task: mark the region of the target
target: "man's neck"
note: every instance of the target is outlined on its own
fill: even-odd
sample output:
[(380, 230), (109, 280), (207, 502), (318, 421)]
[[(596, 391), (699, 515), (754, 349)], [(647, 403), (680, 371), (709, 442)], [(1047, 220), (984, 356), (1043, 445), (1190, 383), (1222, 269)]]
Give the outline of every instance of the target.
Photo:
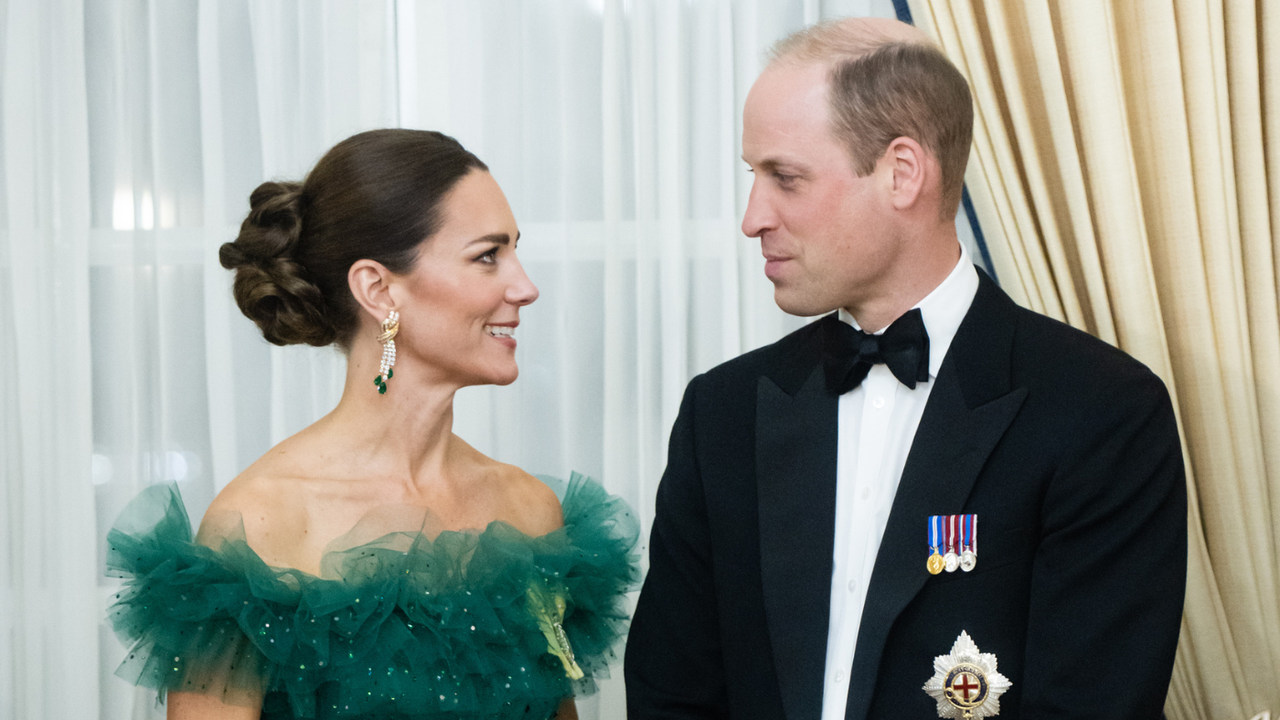
[(938, 249), (912, 261), (898, 264), (905, 270), (885, 284), (886, 289), (863, 302), (844, 308), (854, 319), (864, 332), (877, 333), (917, 305), (946, 279), (954, 269), (961, 255), (960, 245), (952, 227), (949, 243), (943, 241)]

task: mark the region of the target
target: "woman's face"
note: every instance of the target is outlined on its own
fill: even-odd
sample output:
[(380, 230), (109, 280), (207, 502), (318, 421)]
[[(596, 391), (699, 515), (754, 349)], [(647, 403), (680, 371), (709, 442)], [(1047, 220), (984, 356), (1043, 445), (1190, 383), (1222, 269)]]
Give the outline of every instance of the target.
[(493, 384), (506, 385), (517, 378), (515, 329), (519, 322), (519, 308), (533, 302), (539, 294), (515, 255), (519, 231), (504, 194), (488, 171), (472, 170), (445, 196), (441, 208), (442, 223), (438, 231), (423, 245), (414, 268), (401, 278), (408, 297), (397, 297), (401, 326), (397, 340), (399, 359), (421, 360), (437, 381), (462, 385)]

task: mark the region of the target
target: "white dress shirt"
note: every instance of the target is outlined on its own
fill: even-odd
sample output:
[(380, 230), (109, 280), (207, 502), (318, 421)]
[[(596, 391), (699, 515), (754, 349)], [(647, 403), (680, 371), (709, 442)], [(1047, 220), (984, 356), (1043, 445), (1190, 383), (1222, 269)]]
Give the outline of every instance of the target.
[[(980, 285), (977, 274), (962, 245), (959, 262), (945, 280), (917, 304), (929, 337), (929, 381), (910, 389), (900, 383), (884, 364), (874, 365), (861, 385), (839, 397), (835, 526), (829, 624), (821, 720), (844, 720), (850, 676), (868, 584), (908, 453), (942, 361)], [(920, 560), (922, 573), (927, 553), (925, 539), (926, 517), (920, 523)], [(858, 328), (856, 321), (844, 310), (839, 311), (840, 319)], [(931, 664), (921, 666), (921, 683), (929, 675)]]

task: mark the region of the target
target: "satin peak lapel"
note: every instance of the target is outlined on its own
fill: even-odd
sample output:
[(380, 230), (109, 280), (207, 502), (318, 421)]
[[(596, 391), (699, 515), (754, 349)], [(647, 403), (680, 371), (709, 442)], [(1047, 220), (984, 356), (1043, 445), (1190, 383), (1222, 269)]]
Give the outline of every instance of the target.
[(788, 720), (818, 720), (821, 714), (829, 612), (835, 501), (838, 399), (826, 392), (820, 364), (793, 396), (767, 377), (760, 377), (757, 390), (756, 461), (759, 507), (761, 567), (766, 615), (782, 699)]

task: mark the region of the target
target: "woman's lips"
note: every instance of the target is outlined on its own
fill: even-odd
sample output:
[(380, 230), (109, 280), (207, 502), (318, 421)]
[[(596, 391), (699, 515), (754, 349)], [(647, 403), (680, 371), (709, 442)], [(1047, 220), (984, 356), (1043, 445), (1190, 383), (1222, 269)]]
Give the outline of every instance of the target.
[(515, 325), (496, 324), (487, 325), (483, 328), (491, 337), (509, 347), (516, 348), (517, 342), (513, 335), (515, 329)]

